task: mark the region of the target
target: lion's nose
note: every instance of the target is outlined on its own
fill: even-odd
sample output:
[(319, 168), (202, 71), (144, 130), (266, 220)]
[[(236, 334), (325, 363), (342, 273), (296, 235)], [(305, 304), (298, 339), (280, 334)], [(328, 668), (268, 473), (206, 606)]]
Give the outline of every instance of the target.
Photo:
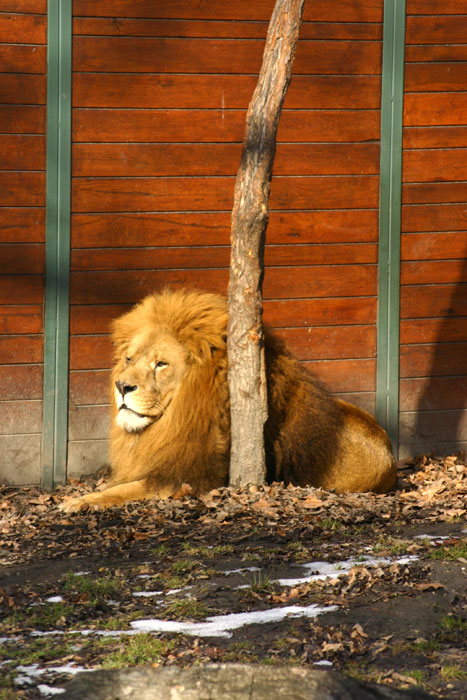
[(118, 390), (121, 394), (123, 397), (126, 394), (136, 390), (138, 386), (134, 385), (131, 385), (127, 383), (117, 380), (116, 382), (116, 386)]

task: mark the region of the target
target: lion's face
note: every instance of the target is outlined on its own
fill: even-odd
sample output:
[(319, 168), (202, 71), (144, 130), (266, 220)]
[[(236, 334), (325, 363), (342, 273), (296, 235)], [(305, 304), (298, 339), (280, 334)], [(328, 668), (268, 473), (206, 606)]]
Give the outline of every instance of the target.
[(116, 423), (128, 432), (140, 432), (161, 418), (170, 404), (187, 369), (188, 363), (188, 353), (180, 343), (165, 329), (142, 332), (133, 338), (126, 348), (116, 368), (115, 397), (117, 412)]

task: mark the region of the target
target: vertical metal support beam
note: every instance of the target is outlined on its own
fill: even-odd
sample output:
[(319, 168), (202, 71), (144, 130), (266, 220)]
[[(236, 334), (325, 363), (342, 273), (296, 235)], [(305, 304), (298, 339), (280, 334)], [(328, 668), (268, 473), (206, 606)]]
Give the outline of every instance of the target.
[(46, 189), (46, 275), (45, 308), (44, 391), (42, 450), (42, 481), (44, 488), (50, 488), (66, 479), (68, 404), (69, 326), (70, 212), (71, 166), (71, 64), (72, 24), (72, 0), (48, 0), (48, 67), (47, 90), (47, 166)]
[(379, 276), (377, 334), (377, 384), (376, 407), (377, 418), (389, 434), (395, 455), (398, 451), (399, 421), (399, 351), (400, 295), (400, 243), (401, 219), (402, 149), (405, 31), (406, 0), (385, 0), (384, 7), (381, 130), (380, 190), (379, 209)]

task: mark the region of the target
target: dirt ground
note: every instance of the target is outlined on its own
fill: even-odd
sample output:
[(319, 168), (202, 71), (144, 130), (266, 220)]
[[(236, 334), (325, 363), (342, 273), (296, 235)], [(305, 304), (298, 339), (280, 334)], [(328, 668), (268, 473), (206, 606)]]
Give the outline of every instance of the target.
[[(37, 489), (0, 488), (0, 670), (0, 699), (37, 698), (59, 693), (76, 671), (143, 664), (184, 666), (212, 662), (236, 662), (309, 666), (317, 663), (363, 679), (403, 688), (417, 685), (442, 698), (467, 698), (467, 620), (466, 597), (467, 567), (467, 470), (463, 459), (454, 457), (440, 459), (424, 457), (401, 466), (397, 489), (388, 495), (360, 494), (339, 495), (310, 488), (294, 488), (276, 484), (260, 489), (219, 489), (200, 497), (167, 502), (149, 501), (111, 509), (65, 516), (56, 506), (70, 495), (94, 489), (96, 481), (68, 484), (50, 495)], [(205, 621), (221, 625), (227, 615), (256, 612), (273, 617), (270, 621), (244, 617), (246, 623), (219, 636), (207, 636), (195, 626)], [(175, 631), (153, 631), (140, 620), (194, 623)], [(312, 605), (328, 610), (312, 617)]]

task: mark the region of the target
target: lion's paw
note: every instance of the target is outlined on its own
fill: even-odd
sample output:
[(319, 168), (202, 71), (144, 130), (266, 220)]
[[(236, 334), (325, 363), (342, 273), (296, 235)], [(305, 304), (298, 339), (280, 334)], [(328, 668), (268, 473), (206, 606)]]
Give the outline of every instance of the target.
[(67, 500), (60, 504), (59, 509), (60, 510), (66, 513), (70, 513), (77, 512), (89, 506), (89, 504), (84, 497), (75, 497)]

